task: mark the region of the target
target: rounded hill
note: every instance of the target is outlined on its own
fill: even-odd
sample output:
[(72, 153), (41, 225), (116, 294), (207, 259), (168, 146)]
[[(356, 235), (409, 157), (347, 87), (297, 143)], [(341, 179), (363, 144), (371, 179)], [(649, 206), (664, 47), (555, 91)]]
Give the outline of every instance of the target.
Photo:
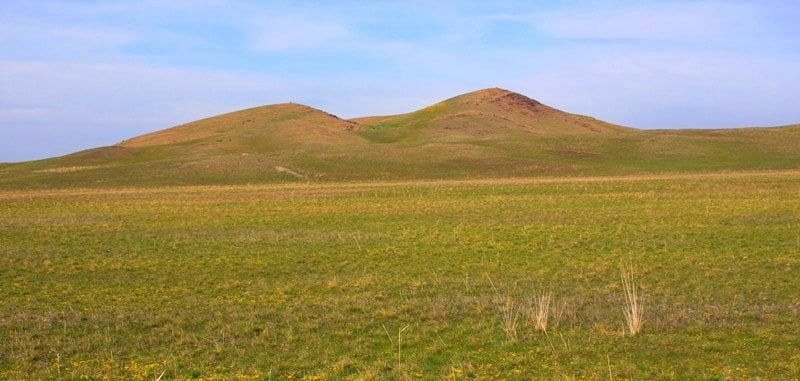
[(588, 117), (567, 113), (548, 106), (526, 96), (500, 88), (490, 88), (469, 93), (448, 99), (417, 111), (406, 114), (376, 118), (364, 118), (356, 119), (362, 126), (364, 135), (374, 141), (383, 142), (404, 141), (424, 139), (498, 139), (511, 138), (519, 134), (569, 134), (617, 132), (634, 130)]

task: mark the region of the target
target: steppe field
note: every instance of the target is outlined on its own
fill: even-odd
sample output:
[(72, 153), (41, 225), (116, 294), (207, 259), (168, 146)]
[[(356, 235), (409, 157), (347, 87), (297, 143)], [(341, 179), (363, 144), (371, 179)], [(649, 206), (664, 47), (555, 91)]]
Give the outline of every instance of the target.
[[(138, 380), (197, 379), (309, 380), (380, 379), (797, 379), (800, 375), (800, 176), (799, 170), (581, 177), (553, 177), (431, 181), (298, 183), (294, 184), (0, 191), (0, 379), (115, 379)], [(626, 319), (633, 301), (640, 332), (633, 334)]]

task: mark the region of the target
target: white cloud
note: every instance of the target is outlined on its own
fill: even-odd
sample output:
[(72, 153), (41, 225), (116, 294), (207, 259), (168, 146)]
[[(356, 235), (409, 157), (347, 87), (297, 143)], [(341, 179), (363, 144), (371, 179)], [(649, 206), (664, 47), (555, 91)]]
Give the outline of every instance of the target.
[(295, 13), (297, 14), (265, 14), (255, 17), (252, 22), (254, 34), (252, 48), (259, 51), (282, 51), (316, 47), (352, 36), (348, 26), (343, 23), (313, 14)]
[(54, 25), (38, 21), (11, 21), (0, 23), (0, 44), (7, 46), (14, 46), (16, 51), (37, 52), (44, 48), (48, 49), (48, 54), (53, 54), (55, 50), (69, 51), (73, 54), (79, 51), (87, 51), (100, 48), (112, 48), (137, 41), (140, 37), (132, 31), (113, 27), (91, 27), (75, 25)]
[(49, 113), (51, 109), (47, 107), (25, 106), (26, 107), (10, 106), (0, 106), (0, 123), (23, 123), (33, 118), (40, 118), (45, 116)]
[(637, 4), (625, 7), (594, 8), (579, 7), (526, 15), (494, 15), (492, 19), (526, 21), (550, 35), (561, 38), (576, 39), (641, 40), (686, 40), (727, 38), (730, 32), (742, 27), (748, 20), (748, 16), (753, 16), (757, 9), (730, 2), (671, 2)]

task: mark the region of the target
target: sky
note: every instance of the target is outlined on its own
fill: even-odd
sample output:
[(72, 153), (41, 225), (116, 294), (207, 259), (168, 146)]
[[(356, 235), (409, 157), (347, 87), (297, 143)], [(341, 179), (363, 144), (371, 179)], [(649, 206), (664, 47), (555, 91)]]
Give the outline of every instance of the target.
[(1, 0), (0, 5), (0, 162), (34, 160), (116, 143), (130, 137), (238, 109), (291, 101), (316, 107), (345, 118), (410, 112), (458, 94), (489, 87), (499, 87), (518, 92), (559, 109), (637, 128), (712, 128), (800, 124), (800, 1), (713, 1), (465, 1), (244, 1), (187, 0), (97, 1)]

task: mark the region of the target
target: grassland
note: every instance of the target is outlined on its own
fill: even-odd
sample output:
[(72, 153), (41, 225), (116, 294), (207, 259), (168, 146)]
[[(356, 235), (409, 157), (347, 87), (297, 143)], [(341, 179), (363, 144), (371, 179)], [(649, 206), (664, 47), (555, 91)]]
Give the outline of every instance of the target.
[[(513, 379), (544, 378), (616, 379), (797, 379), (800, 375), (800, 174), (796, 171), (707, 174), (393, 182), (0, 191), (0, 379), (190, 379)], [(510, 340), (500, 324), (507, 305), (520, 306), (541, 291), (552, 291), (553, 305), (547, 335), (535, 329), (520, 315), (516, 341)], [(635, 336), (625, 335), (620, 265), (633, 263), (645, 310), (643, 331)]]

